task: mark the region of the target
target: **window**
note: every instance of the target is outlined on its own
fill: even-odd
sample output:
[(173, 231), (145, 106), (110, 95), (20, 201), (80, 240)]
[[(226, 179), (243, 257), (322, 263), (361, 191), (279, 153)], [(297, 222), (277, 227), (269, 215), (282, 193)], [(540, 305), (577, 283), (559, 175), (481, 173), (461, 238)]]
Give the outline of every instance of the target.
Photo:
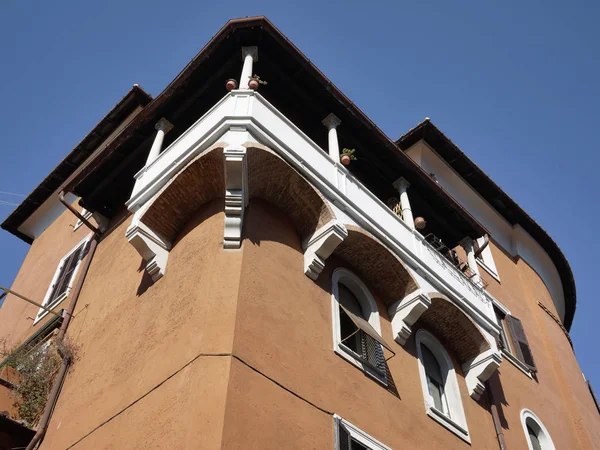
[[(493, 257), (489, 242), (477, 257), (476, 259), (478, 264), (482, 266), (487, 272), (499, 281), (500, 281), (498, 273)], [(473, 241), (473, 247), (475, 252), (477, 253), (479, 249), (485, 245), (486, 238), (484, 236)]]
[[(48, 290), (42, 305), (50, 309), (54, 308), (68, 296), (81, 261), (85, 255), (85, 251), (89, 237), (80, 243), (60, 261), (51, 284)], [(38, 322), (43, 317), (48, 314), (45, 310), (40, 308), (35, 319), (34, 324)]]
[[(86, 220), (88, 220), (92, 217), (93, 213), (82, 207), (81, 214)], [(73, 231), (75, 231), (83, 225), (83, 221), (80, 219), (79, 218), (73, 228)]]
[(418, 358), (419, 370), (427, 415), (450, 430), (462, 439), (470, 443), (470, 439), (463, 408), (462, 401), (454, 366), (450, 357), (439, 341), (428, 331), (421, 329), (415, 335)]
[(522, 426), (523, 426), (529, 450), (556, 450), (548, 432), (537, 416), (532, 412), (524, 408), (521, 413)]
[(384, 355), (384, 348), (393, 353), (392, 348), (382, 339), (378, 310), (375, 301), (367, 288), (361, 280), (348, 270), (339, 268), (334, 271), (332, 282), (332, 308), (334, 339), (334, 351), (379, 381), (386, 383), (386, 363)]
[(334, 415), (334, 424), (335, 428), (334, 432), (335, 436), (335, 446), (336, 450), (390, 450), (389, 448), (369, 435), (348, 422), (337, 415)]
[(535, 363), (521, 320), (509, 314), (507, 309), (499, 307), (495, 299), (493, 306), (497, 321), (501, 328), (498, 341), (498, 345), (510, 361), (527, 374), (531, 376), (531, 372), (538, 372)]

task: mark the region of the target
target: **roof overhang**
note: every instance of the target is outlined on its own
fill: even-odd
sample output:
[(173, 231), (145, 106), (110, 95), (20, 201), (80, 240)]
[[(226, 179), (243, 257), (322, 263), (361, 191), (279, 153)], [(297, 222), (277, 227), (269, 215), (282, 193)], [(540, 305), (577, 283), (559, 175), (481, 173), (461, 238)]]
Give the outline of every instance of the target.
[(538, 242), (551, 259), (557, 270), (563, 287), (565, 302), (565, 313), (564, 326), (568, 331), (572, 324), (576, 307), (576, 289), (572, 271), (566, 258), (556, 243), (542, 227), (538, 224), (445, 135), (427, 118), (397, 140), (396, 143), (404, 152), (422, 139), (477, 192), (500, 214), (512, 225), (519, 225)]
[(142, 108), (150, 102), (152, 97), (136, 84), (109, 112), (92, 130), (23, 201), (0, 226), (28, 243), (32, 242), (34, 237), (20, 229), (24, 222), (42, 206), (73, 173), (97, 149), (112, 135), (119, 130), (125, 120), (133, 114), (138, 108)]

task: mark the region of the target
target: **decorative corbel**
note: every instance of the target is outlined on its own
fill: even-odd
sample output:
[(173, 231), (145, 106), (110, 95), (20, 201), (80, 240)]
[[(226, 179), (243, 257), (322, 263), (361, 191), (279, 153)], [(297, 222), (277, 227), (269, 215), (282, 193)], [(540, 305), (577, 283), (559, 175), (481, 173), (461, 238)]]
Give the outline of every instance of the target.
[(412, 331), (411, 327), (428, 308), (431, 304), (431, 299), (424, 291), (418, 289), (405, 297), (401, 300), (391, 305), (388, 311), (391, 319), (393, 334), (397, 343), (401, 345), (405, 344)]
[(241, 146), (229, 146), (224, 149), (225, 179), (225, 212), (224, 235), (223, 247), (226, 249), (236, 249), (240, 248), (242, 239), (242, 232), (244, 213), (248, 201), (247, 170), (246, 148)]
[(313, 280), (316, 280), (323, 269), (325, 264), (325, 260), (330, 256), (338, 245), (349, 235), (344, 225), (336, 220), (332, 220), (325, 225), (317, 230), (305, 245), (304, 262), (304, 273)]
[(465, 379), (470, 395), (474, 400), (478, 401), (485, 389), (484, 383), (489, 379), (498, 368), (502, 360), (502, 357), (500, 352), (494, 349), (489, 349), (462, 365), (462, 369), (465, 374)]
[(135, 220), (128, 228), (126, 232), (126, 237), (129, 243), (133, 245), (138, 252), (147, 263), (146, 270), (154, 282), (164, 276), (171, 243), (155, 233), (148, 227), (138, 220)]

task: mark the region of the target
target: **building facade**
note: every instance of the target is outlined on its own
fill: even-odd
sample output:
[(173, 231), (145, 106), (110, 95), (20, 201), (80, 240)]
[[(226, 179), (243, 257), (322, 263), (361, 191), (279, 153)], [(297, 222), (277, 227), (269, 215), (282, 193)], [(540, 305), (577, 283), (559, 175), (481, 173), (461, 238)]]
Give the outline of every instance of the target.
[(264, 17), (230, 20), (156, 99), (135, 86), (1, 226), (32, 245), (0, 311), (0, 334), (9, 346), (33, 351), (50, 341), (67, 341), (77, 350), (72, 355), (60, 350), (61, 363), (43, 412), (35, 424), (23, 425), (8, 396), (20, 379), (11, 367), (0, 373), (0, 409), (5, 409), (0, 436), (6, 448), (19, 445), (47, 449), (197, 448), (426, 449), (600, 449), (600, 410), (579, 368), (568, 333), (576, 310), (575, 285), (568, 262), (552, 239), (427, 118), (393, 143)]

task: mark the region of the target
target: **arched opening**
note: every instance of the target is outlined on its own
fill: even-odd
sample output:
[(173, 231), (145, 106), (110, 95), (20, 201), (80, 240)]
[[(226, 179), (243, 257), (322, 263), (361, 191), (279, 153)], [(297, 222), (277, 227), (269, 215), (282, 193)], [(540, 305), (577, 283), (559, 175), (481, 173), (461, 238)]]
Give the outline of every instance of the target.
[(340, 355), (380, 381), (386, 383), (386, 366), (383, 348), (393, 353), (391, 348), (382, 337), (379, 313), (377, 305), (368, 288), (355, 274), (344, 268), (338, 268), (332, 274), (332, 311), (334, 335), (334, 350)]
[(447, 351), (438, 339), (429, 331), (422, 329), (416, 333), (416, 341), (419, 369), (426, 411), (428, 415), (464, 440), (470, 442), (459, 386), (454, 365)]
[(538, 417), (530, 410), (524, 409), (521, 413), (521, 419), (529, 449), (532, 450), (555, 450), (555, 447), (547, 430)]

